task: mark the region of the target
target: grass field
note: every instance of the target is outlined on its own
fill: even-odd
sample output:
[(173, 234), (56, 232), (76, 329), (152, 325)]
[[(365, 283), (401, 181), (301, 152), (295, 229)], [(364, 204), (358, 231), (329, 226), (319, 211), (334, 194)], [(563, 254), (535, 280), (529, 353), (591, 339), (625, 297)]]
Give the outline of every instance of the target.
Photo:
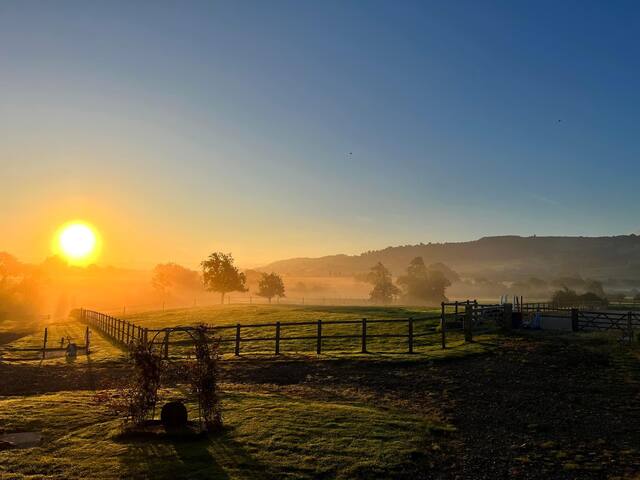
[[(41, 352), (25, 351), (19, 351), (23, 349), (43, 348), (44, 328), (47, 328), (48, 336), (47, 347), (61, 347), (60, 339), (64, 338), (83, 346), (86, 326), (74, 321), (68, 320), (53, 322), (42, 322), (34, 325), (28, 330), (23, 332), (10, 342), (0, 348), (4, 358), (20, 359), (41, 358)], [(91, 361), (95, 362), (119, 360), (125, 358), (125, 352), (113, 345), (95, 330), (90, 332), (90, 345), (92, 350)], [(73, 362), (82, 364), (88, 361), (85, 355), (79, 355), (73, 360), (67, 360), (63, 352), (47, 353), (43, 362), (54, 364)]]
[(226, 431), (211, 438), (183, 440), (166, 438), (155, 442), (153, 438), (121, 438), (120, 420), (115, 419), (103, 408), (93, 405), (91, 392), (66, 392), (0, 400), (0, 426), (9, 431), (40, 430), (45, 436), (45, 445), (37, 448), (0, 452), (0, 477), (4, 479), (43, 478), (96, 478), (105, 479), (128, 478), (216, 478), (221, 479), (290, 478), (408, 478), (407, 471), (415, 471), (415, 459), (423, 457), (423, 449), (452, 427), (429, 422), (416, 414), (353, 403), (316, 401), (279, 394), (242, 391), (229, 391), (224, 395)]
[[(439, 331), (439, 310), (424, 308), (385, 307), (297, 306), (272, 305), (232, 306), (222, 305), (213, 307), (168, 310), (129, 315), (126, 319), (147, 328), (158, 329), (167, 327), (203, 324), (214, 326), (242, 324), (247, 325), (265, 324), (269, 327), (243, 327), (241, 331), (241, 353), (274, 354), (276, 322), (281, 322), (281, 353), (297, 353), (316, 352), (317, 324), (291, 325), (296, 322), (316, 322), (322, 319), (322, 353), (361, 353), (362, 318), (367, 318), (367, 351), (374, 353), (398, 354), (408, 352), (408, 338), (394, 338), (387, 335), (408, 335), (408, 317), (413, 317), (414, 347), (415, 352), (425, 352), (440, 348), (441, 342)], [(223, 352), (228, 353), (233, 352), (236, 329), (222, 329), (218, 331), (223, 341)], [(461, 331), (451, 330), (448, 336), (448, 343), (452, 346), (459, 346), (462, 341)], [(188, 341), (187, 334), (174, 333), (169, 341)], [(396, 323), (381, 323), (375, 321), (385, 319), (406, 319)], [(172, 346), (170, 352), (182, 354), (183, 350)], [(335, 324), (334, 321), (353, 321), (349, 324)], [(312, 337), (303, 340), (297, 337)]]
[[(0, 433), (35, 431), (44, 435), (40, 446), (0, 451), (0, 479), (151, 478), (155, 479), (325, 479), (512, 478), (635, 478), (640, 462), (638, 443), (638, 349), (622, 350), (616, 339), (594, 334), (493, 334), (444, 350), (423, 348), (417, 355), (393, 354), (263, 355), (225, 356), (221, 369), (225, 431), (210, 437), (183, 439), (156, 433), (136, 436), (123, 435), (122, 422), (94, 397), (131, 373), (122, 350), (94, 332), (92, 355), (68, 362), (62, 357), (33, 362), (0, 362)], [(293, 307), (277, 306), (231, 306), (146, 313), (129, 319), (153, 329), (180, 324), (272, 323), (277, 321), (415, 317), (435, 312), (419, 310), (335, 307)], [(73, 321), (48, 325), (53, 334), (80, 338), (85, 326)], [(179, 383), (163, 387), (161, 402), (184, 398), (194, 418), (194, 405)], [(39, 326), (30, 334), (24, 332), (9, 345), (39, 345), (42, 333)], [(356, 352), (360, 342), (344, 343)]]

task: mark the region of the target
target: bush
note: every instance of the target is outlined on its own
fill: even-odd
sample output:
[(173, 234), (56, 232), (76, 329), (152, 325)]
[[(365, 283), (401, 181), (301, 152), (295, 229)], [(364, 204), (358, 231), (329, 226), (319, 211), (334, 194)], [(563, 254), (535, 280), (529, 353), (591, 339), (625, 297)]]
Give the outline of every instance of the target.
[(551, 303), (561, 306), (576, 306), (586, 304), (596, 304), (607, 305), (608, 303), (607, 299), (601, 297), (594, 293), (590, 292), (582, 294), (578, 294), (574, 291), (564, 286), (564, 288), (555, 292), (552, 297)]
[(194, 337), (196, 362), (192, 362), (187, 365), (187, 374), (192, 390), (198, 400), (200, 416), (207, 431), (213, 431), (222, 427), (222, 421), (221, 404), (217, 386), (219, 371), (218, 364), (220, 357), (219, 345), (220, 339), (209, 340), (206, 335), (206, 327), (201, 326), (196, 329)]
[(150, 345), (146, 345), (141, 342), (133, 343), (129, 353), (133, 366), (133, 371), (127, 382), (116, 387), (116, 391), (113, 395), (103, 392), (96, 395), (95, 400), (99, 403), (104, 403), (116, 414), (124, 416), (125, 420), (137, 425), (142, 424), (146, 419), (153, 418), (158, 398), (158, 394), (163, 366), (161, 357), (153, 352)]

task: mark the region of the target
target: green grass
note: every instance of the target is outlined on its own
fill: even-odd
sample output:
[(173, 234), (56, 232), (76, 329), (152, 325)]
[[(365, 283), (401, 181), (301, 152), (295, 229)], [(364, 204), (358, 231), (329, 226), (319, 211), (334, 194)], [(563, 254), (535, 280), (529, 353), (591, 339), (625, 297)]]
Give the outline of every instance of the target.
[[(66, 321), (44, 324), (32, 331), (4, 346), (14, 349), (33, 348), (42, 348), (44, 336), (44, 329), (46, 326), (48, 333), (47, 348), (60, 348), (60, 340), (63, 336), (83, 347), (85, 343), (84, 339), (86, 326), (70, 319)], [(96, 331), (92, 331), (90, 336), (91, 360), (97, 362), (108, 360), (118, 360), (124, 358), (124, 352), (115, 346)], [(30, 351), (24, 352), (13, 350), (6, 350), (4, 356), (15, 359), (40, 357), (40, 353)], [(51, 364), (67, 362), (64, 352), (47, 353), (44, 364)], [(79, 364), (86, 363), (87, 359), (84, 354), (79, 354), (73, 362)]]
[(41, 447), (0, 452), (0, 477), (4, 479), (43, 478), (75, 479), (155, 478), (232, 479), (277, 478), (295, 479), (310, 478), (398, 478), (409, 475), (429, 453), (425, 447), (452, 428), (400, 410), (377, 408), (373, 406), (310, 400), (278, 394), (231, 391), (224, 396), (225, 433), (209, 438), (176, 441), (169, 438), (141, 439), (120, 437), (121, 421), (113, 418), (102, 406), (93, 403), (91, 393), (67, 392), (27, 397), (0, 399), (0, 424), (5, 431), (42, 430), (45, 440)]
[[(406, 335), (408, 331), (408, 321), (396, 323), (376, 323), (369, 320), (384, 319), (401, 319), (431, 317), (427, 320), (414, 320), (414, 352), (424, 352), (439, 349), (441, 344), (439, 329), (439, 310), (424, 308), (382, 307), (257, 305), (237, 306), (220, 306), (150, 312), (128, 315), (127, 319), (138, 325), (151, 329), (179, 326), (197, 325), (202, 323), (214, 326), (227, 325), (273, 324), (281, 321), (281, 353), (310, 353), (316, 350), (317, 325), (296, 326), (283, 324), (290, 322), (324, 322), (322, 329), (322, 353), (356, 353), (361, 351), (362, 318), (367, 318), (367, 352), (397, 354), (408, 352), (408, 338), (374, 337), (378, 335)], [(276, 326), (267, 327), (242, 327), (241, 332), (241, 353), (274, 354)], [(235, 329), (218, 330), (223, 342), (223, 352), (230, 353), (234, 350)], [(449, 345), (460, 345), (462, 341), (462, 332), (451, 330), (447, 339)], [(169, 341), (188, 341), (188, 335), (183, 333), (172, 333)], [(185, 350), (177, 346), (170, 346), (170, 355), (182, 355)], [(348, 320), (357, 322), (350, 324), (325, 324), (337, 320)], [(334, 335), (351, 336), (352, 338), (329, 338)], [(314, 337), (307, 339), (288, 339), (291, 337)], [(157, 342), (163, 338), (162, 333)]]
[(439, 309), (427, 308), (337, 306), (299, 306), (277, 305), (225, 305), (156, 311), (133, 314), (122, 317), (148, 328), (160, 328), (177, 325), (193, 325), (203, 323), (215, 325), (220, 325), (258, 323), (291, 322), (296, 321), (337, 320), (399, 318), (417, 317), (428, 315), (439, 315)]

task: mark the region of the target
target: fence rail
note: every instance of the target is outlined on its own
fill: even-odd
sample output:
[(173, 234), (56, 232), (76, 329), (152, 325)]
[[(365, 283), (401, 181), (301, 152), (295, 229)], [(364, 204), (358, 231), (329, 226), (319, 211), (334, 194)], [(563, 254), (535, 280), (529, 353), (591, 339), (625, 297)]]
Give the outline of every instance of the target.
[[(68, 355), (75, 355), (83, 353), (88, 356), (91, 352), (90, 341), (90, 331), (88, 325), (83, 336), (84, 344), (79, 344), (72, 342), (70, 338), (62, 337), (59, 347), (55, 346), (50, 346), (58, 343), (57, 339), (53, 341), (50, 337), (49, 327), (44, 328), (40, 346), (18, 346), (6, 345), (0, 348), (0, 359), (3, 361), (15, 361), (42, 360), (49, 358), (47, 354), (65, 353)], [(37, 353), (38, 355), (28, 357), (20, 355), (24, 353)], [(15, 357), (7, 356), (7, 354), (12, 355), (18, 354), (19, 356)], [(65, 347), (65, 340), (67, 344)]]
[(625, 312), (597, 311), (585, 311), (572, 309), (571, 313), (572, 321), (572, 329), (576, 331), (621, 330), (633, 338), (634, 332), (640, 330), (640, 312), (629, 311)]
[[(234, 355), (239, 356), (245, 345), (270, 343), (270, 348), (277, 356), (289, 342), (303, 342), (302, 351), (315, 351), (317, 355), (329, 351), (342, 351), (347, 347), (367, 354), (373, 346), (382, 353), (391, 351), (391, 346), (395, 347), (394, 352), (414, 353), (417, 348), (428, 346), (446, 348), (447, 344), (459, 338), (462, 332), (464, 341), (472, 341), (474, 334), (484, 333), (501, 324), (504, 315), (502, 305), (480, 305), (476, 302), (466, 302), (463, 309), (457, 306), (454, 312), (448, 312), (443, 303), (442, 315), (429, 315), (417, 317), (381, 319), (318, 320), (312, 321), (214, 325), (205, 325), (206, 333), (212, 337), (218, 337), (221, 344), (232, 345)], [(172, 354), (186, 353), (179, 349), (193, 344), (191, 334), (198, 326), (180, 326), (155, 329), (141, 327), (129, 321), (91, 310), (79, 309), (72, 312), (75, 317), (101, 332), (115, 343), (126, 349), (134, 341), (161, 347), (167, 359), (172, 349)], [(311, 343), (316, 348), (309, 348)]]

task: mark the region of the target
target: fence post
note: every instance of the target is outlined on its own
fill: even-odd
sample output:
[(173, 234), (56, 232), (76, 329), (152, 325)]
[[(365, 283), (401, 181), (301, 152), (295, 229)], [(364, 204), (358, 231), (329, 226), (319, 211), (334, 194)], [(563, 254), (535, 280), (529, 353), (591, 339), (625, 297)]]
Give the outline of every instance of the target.
[(361, 349), (361, 353), (367, 353), (367, 319), (363, 317), (362, 322), (362, 326)]
[(276, 323), (275, 342), (275, 354), (279, 356), (280, 350), (280, 323), (278, 320)]
[(241, 325), (237, 323), (236, 328), (235, 347), (235, 356), (239, 356), (240, 354), (240, 333)]
[(413, 318), (409, 316), (408, 323), (408, 353), (411, 354), (413, 353)]
[(143, 331), (143, 343), (145, 346), (146, 348), (148, 345), (148, 328), (144, 328)]
[(503, 313), (503, 327), (505, 331), (510, 332), (512, 327), (512, 311), (513, 305), (510, 303), (506, 303), (502, 305), (504, 310)]
[(322, 321), (320, 318), (317, 323), (317, 341), (316, 350), (318, 355), (320, 355), (322, 350)]
[(471, 304), (467, 304), (465, 310), (465, 316), (463, 322), (464, 334), (465, 342), (472, 342), (473, 338), (472, 332), (473, 322), (473, 309)]
[(578, 309), (572, 307), (571, 312), (571, 327), (573, 332), (577, 332), (579, 329), (579, 322)]
[(445, 304), (443, 301), (441, 304), (441, 319), (440, 323), (441, 331), (441, 343), (442, 349), (446, 349), (446, 327), (445, 308)]
[(164, 343), (164, 358), (167, 359), (169, 358), (169, 341), (170, 331), (171, 330), (167, 329), (165, 334)]
[(47, 341), (48, 334), (48, 330), (46, 326), (44, 330), (43, 348), (42, 355), (42, 359), (44, 359), (45, 358)]
[(629, 340), (630, 344), (634, 340), (632, 323), (632, 313), (630, 310), (627, 314), (627, 327)]
[(85, 332), (85, 339), (86, 355), (89, 355), (90, 353), (90, 331), (88, 326), (87, 325)]

